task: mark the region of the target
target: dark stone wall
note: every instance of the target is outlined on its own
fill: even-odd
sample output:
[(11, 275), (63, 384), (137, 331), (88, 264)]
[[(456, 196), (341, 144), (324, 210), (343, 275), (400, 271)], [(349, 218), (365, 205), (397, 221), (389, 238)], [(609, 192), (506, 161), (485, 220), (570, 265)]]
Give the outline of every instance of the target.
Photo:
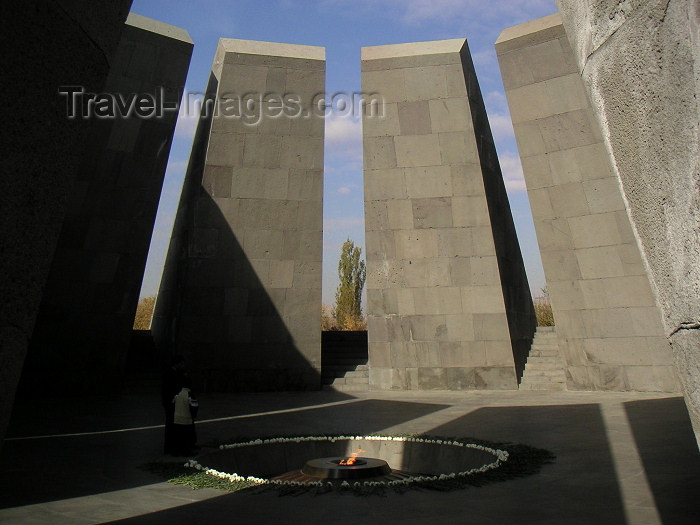
[(460, 52), (479, 155), (499, 270), (517, 378), (519, 383), (523, 373), (537, 324), (532, 298), (508, 199), (485, 107), (467, 42)]
[[(152, 323), (152, 331), (160, 352), (165, 356), (176, 353), (185, 357), (197, 391), (229, 391), (319, 389), (321, 362), (321, 283), (324, 120), (316, 117), (269, 116), (263, 113), (257, 122), (246, 122), (232, 111), (222, 110), (217, 116), (202, 116), (196, 133)], [(306, 106), (325, 86), (325, 54), (321, 48), (226, 39), (220, 39), (207, 88), (207, 100), (232, 101), (247, 94), (296, 94)]]
[[(59, 391), (67, 395), (114, 393), (120, 386), (148, 251), (178, 112), (174, 109), (153, 117), (144, 117), (134, 114), (126, 118), (97, 119), (87, 142), (87, 147), (71, 191), (69, 203), (44, 291), (20, 384), (19, 396), (31, 397)], [(177, 107), (187, 74), (193, 45), (186, 31), (130, 13), (104, 88), (104, 93), (152, 95), (157, 104), (160, 96), (166, 107)]]
[(3, 168), (0, 178), (0, 305), (0, 436), (4, 436), (46, 277), (67, 206), (71, 187), (76, 176), (91, 122), (66, 120), (65, 101), (58, 96), (58, 86), (79, 84), (94, 92), (102, 89), (132, 1), (77, 0), (35, 1), (4, 3), (0, 26), (0, 68), (6, 88), (2, 120)]
[(603, 130), (604, 139), (625, 196), (638, 241), (644, 253), (673, 353), (676, 367), (699, 445), (700, 443), (700, 211), (700, 6), (696, 0), (659, 0), (637, 1), (599, 0), (595, 2), (556, 1), (594, 110)]

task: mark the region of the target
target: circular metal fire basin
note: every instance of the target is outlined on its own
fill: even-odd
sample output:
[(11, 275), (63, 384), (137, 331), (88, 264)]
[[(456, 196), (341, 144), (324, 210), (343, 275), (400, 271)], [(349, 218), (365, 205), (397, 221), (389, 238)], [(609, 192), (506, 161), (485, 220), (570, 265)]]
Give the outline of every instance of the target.
[(391, 469), (385, 460), (373, 458), (358, 457), (353, 465), (339, 465), (340, 461), (349, 459), (342, 457), (328, 457), (326, 458), (319, 458), (307, 461), (301, 471), (304, 475), (325, 479), (358, 479), (382, 476), (391, 473)]

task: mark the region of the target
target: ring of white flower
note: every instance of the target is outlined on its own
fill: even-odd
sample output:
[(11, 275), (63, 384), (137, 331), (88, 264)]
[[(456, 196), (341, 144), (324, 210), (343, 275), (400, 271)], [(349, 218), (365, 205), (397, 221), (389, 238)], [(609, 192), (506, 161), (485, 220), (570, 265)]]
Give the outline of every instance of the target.
[[(218, 449), (223, 450), (277, 443), (298, 443), (312, 441), (326, 441), (333, 442), (346, 440), (391, 441), (431, 444), (468, 448), (488, 453), (495, 457), (495, 461), (479, 467), (459, 472), (444, 473), (437, 475), (426, 475), (410, 476), (404, 479), (387, 481), (342, 482), (340, 486), (344, 488), (367, 488), (383, 486), (393, 487), (404, 486), (419, 483), (455, 480), (495, 469), (508, 460), (509, 455), (507, 451), (496, 449), (481, 445), (454, 440), (433, 439), (416, 437), (390, 436), (309, 436), (303, 437), (258, 439), (245, 442), (222, 445)], [(221, 472), (211, 468), (203, 466), (193, 458), (185, 462), (185, 467), (193, 468), (206, 474), (232, 482), (248, 482), (258, 485), (312, 487), (334, 486), (331, 481), (289, 481), (251, 476), (244, 476), (234, 473)]]

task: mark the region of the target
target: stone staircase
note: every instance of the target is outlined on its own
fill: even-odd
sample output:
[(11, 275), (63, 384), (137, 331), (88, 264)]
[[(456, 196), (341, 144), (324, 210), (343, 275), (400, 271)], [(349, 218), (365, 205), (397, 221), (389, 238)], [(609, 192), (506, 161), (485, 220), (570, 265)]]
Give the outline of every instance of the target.
[(521, 390), (537, 390), (560, 391), (566, 390), (566, 380), (563, 361), (560, 354), (555, 327), (537, 327), (535, 335), (519, 388)]
[(330, 384), (323, 384), (323, 390), (332, 390), (344, 392), (367, 392), (369, 389), (369, 368), (367, 364), (361, 364), (356, 366), (354, 370), (348, 371), (341, 377), (335, 377)]
[(366, 332), (340, 332), (330, 333), (324, 332), (322, 348), (322, 367), (321, 384), (323, 390), (332, 390), (344, 392), (365, 392), (369, 390), (369, 370)]

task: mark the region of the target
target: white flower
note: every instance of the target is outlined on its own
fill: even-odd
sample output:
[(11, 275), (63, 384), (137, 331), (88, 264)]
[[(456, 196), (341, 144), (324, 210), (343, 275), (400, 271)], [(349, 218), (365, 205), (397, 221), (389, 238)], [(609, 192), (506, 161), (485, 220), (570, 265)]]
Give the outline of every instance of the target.
[[(497, 468), (510, 457), (507, 451), (493, 449), (482, 445), (447, 440), (400, 436), (382, 436), (378, 435), (362, 436), (313, 436), (285, 438), (260, 438), (246, 442), (220, 445), (220, 450), (274, 443), (321, 441), (329, 441), (333, 443), (339, 440), (358, 440), (410, 442), (457, 446), (487, 452), (496, 457), (494, 462), (462, 472), (429, 476), (410, 476), (402, 480), (397, 480), (386, 482), (354, 482), (353, 487), (368, 486), (385, 486), (408, 485), (412, 483), (419, 482), (453, 479), (459, 476), (467, 476)], [(243, 477), (235, 473), (231, 474), (221, 472), (201, 465), (194, 459), (190, 459), (185, 463), (185, 467), (194, 468), (213, 476), (233, 481), (246, 481), (261, 484), (300, 486), (323, 486), (324, 481), (310, 482), (305, 482), (270, 480), (253, 476)], [(340, 487), (349, 487), (350, 485), (347, 481), (343, 481)], [(333, 487), (333, 483), (328, 481), (326, 486)]]

